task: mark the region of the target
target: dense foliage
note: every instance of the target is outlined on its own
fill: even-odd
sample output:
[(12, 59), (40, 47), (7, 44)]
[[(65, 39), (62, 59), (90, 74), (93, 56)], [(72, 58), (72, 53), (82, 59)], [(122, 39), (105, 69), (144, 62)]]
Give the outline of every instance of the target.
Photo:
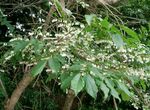
[[(150, 86), (150, 28), (149, 17), (148, 13), (150, 9), (149, 0), (131, 1), (130, 0), (124, 5), (124, 1), (117, 4), (116, 8), (106, 4), (103, 8), (101, 4), (94, 6), (88, 1), (83, 2), (79, 0), (70, 2), (66, 0), (66, 8), (62, 1), (55, 0), (47, 1), (33, 0), (29, 1), (23, 1), (20, 3), (16, 1), (7, 2), (3, 1), (1, 2), (0, 15), (1, 28), (0, 35), (0, 88), (0, 110), (12, 110), (14, 105), (16, 110), (24, 109), (33, 110), (74, 110), (78, 109), (85, 110), (90, 110), (107, 109), (124, 110), (137, 109), (150, 110), (150, 96), (149, 92)], [(119, 10), (122, 15), (116, 15)], [(132, 20), (139, 21), (133, 24)], [(94, 10), (93, 14), (90, 10)], [(101, 12), (94, 12), (101, 10)]]

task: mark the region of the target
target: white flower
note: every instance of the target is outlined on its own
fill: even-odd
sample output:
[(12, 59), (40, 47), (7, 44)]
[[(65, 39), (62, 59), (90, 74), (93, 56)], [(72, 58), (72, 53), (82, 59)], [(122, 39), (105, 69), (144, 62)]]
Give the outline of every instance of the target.
[(67, 65), (66, 63), (65, 65), (61, 67), (64, 69), (68, 69), (69, 67), (68, 63)]
[(119, 52), (127, 53), (125, 52), (127, 52), (126, 49), (125, 49), (122, 47), (120, 47), (118, 51)]
[(53, 24), (53, 22), (57, 22), (58, 20), (57, 19), (53, 19), (52, 22)]
[(84, 24), (80, 24), (81, 29), (82, 28), (85, 28)]
[(40, 26), (36, 29), (42, 29), (42, 27)]
[(38, 18), (39, 23), (43, 22), (42, 21), (42, 19), (40, 18)]
[(65, 25), (63, 24), (59, 24), (58, 27), (63, 27)]
[(16, 28), (21, 29), (22, 29), (23, 24), (21, 24), (17, 22), (16, 24)]
[(27, 33), (30, 35), (28, 36), (31, 36), (35, 34), (32, 32)]
[(52, 2), (49, 1), (49, 5), (53, 5)]

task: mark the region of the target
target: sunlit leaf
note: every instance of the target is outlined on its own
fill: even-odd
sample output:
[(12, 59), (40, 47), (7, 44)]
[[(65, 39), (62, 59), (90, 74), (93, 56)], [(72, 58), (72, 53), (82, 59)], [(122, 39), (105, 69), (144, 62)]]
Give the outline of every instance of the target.
[(112, 26), (112, 24), (108, 22), (108, 19), (106, 17), (105, 19), (101, 21), (101, 23), (102, 27), (103, 27), (109, 30)]
[(143, 89), (146, 90), (146, 85), (144, 80), (141, 80), (140, 83)]
[(60, 16), (64, 18), (65, 17), (64, 8), (63, 10), (64, 6), (63, 8), (62, 5), (58, 0), (54, 0), (54, 4), (57, 10), (60, 15)]
[(123, 30), (131, 36), (137, 39), (138, 39), (138, 36), (136, 32), (135, 32), (131, 29), (125, 26), (121, 26)]
[(139, 43), (140, 42), (138, 34), (133, 30), (125, 26), (121, 26), (121, 28), (132, 38), (127, 38), (127, 40), (131, 40), (129, 42)]
[(112, 35), (112, 39), (114, 43), (116, 46), (117, 47), (119, 48), (124, 46), (124, 43), (122, 38), (121, 35), (117, 34), (112, 34), (111, 37)]
[(85, 15), (86, 23), (87, 21), (88, 25), (90, 25), (93, 19), (94, 16), (95, 18), (95, 15), (93, 14), (89, 15)]
[(129, 101), (131, 99), (126, 93), (122, 92), (121, 95), (122, 100), (125, 101)]

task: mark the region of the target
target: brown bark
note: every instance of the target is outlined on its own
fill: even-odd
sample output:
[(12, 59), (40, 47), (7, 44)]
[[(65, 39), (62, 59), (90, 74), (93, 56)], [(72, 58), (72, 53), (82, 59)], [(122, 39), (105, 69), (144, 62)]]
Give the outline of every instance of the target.
[(48, 30), (49, 26), (48, 28), (50, 21), (51, 23), (51, 16), (54, 11), (55, 11), (55, 7), (53, 6), (52, 6), (48, 13), (47, 18), (46, 16), (46, 20), (44, 24), (43, 30), (44, 32)]
[(72, 104), (74, 100), (75, 96), (74, 91), (73, 90), (69, 90), (67, 96), (65, 100), (65, 103), (62, 110), (71, 110)]
[(25, 89), (31, 82), (34, 78), (32, 77), (30, 73), (27, 73), (26, 75), (25, 73), (22, 79), (19, 83), (16, 88), (13, 92), (10, 98), (11, 99), (8, 99), (5, 106), (5, 110), (14, 110), (14, 108), (19, 99), (21, 95), (24, 91)]

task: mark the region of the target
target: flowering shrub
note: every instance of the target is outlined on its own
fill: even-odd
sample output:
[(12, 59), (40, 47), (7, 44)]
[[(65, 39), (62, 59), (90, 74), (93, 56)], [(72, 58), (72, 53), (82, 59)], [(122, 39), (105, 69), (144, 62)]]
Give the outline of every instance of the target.
[[(35, 77), (42, 72), (45, 68), (48, 75), (47, 82), (53, 79), (57, 80), (60, 87), (64, 92), (68, 93), (68, 90), (73, 90), (76, 96), (81, 92), (85, 91), (96, 100), (98, 92), (102, 91), (104, 95), (102, 100), (107, 100), (107, 98), (111, 96), (121, 101), (131, 101), (135, 107), (142, 103), (144, 107), (148, 107), (149, 99), (147, 91), (147, 84), (146, 84), (149, 80), (150, 75), (149, 74), (150, 55), (149, 51), (150, 49), (145, 45), (141, 43), (138, 37), (139, 35), (132, 30), (124, 26), (116, 26), (108, 22), (107, 19), (103, 19), (99, 18), (94, 15), (86, 15), (85, 17), (87, 24), (83, 24), (76, 21), (74, 22), (57, 19), (53, 19), (52, 22), (53, 23), (57, 22), (59, 31), (53, 34), (50, 32), (43, 32), (41, 27), (28, 33), (28, 35), (24, 38), (17, 37), (4, 45), (11, 47), (11, 48), (4, 56), (2, 63), (6, 63), (14, 59), (22, 65), (26, 65), (29, 67), (33, 67), (31, 71), (32, 76)], [(136, 87), (137, 84), (143, 88)], [(144, 95), (142, 94), (143, 90), (146, 94)]]

